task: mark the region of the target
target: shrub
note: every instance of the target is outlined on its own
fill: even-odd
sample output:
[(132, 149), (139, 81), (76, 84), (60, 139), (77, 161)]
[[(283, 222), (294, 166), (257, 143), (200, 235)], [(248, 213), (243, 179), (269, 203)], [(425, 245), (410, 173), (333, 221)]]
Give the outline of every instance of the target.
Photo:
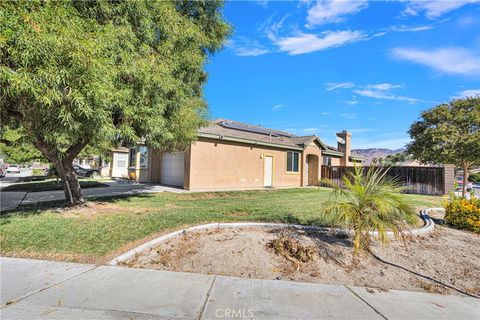
[(32, 175), (35, 176), (40, 176), (45, 175), (45, 171), (41, 169), (32, 169)]
[(366, 172), (360, 167), (356, 167), (354, 171), (342, 177), (344, 187), (340, 188), (327, 180), (323, 183), (330, 184), (334, 189), (330, 199), (322, 208), (322, 215), (330, 217), (339, 224), (348, 226), (353, 232), (354, 255), (362, 252), (371, 253), (371, 239), (370, 232), (377, 231), (381, 244), (386, 245), (388, 241), (387, 231), (392, 231), (396, 238), (403, 237), (402, 231), (407, 224), (415, 221), (416, 214), (405, 196), (401, 192), (406, 189), (394, 178), (387, 176), (387, 171), (382, 168), (369, 168)]
[(480, 172), (472, 174), (471, 174), (468, 179), (468, 181), (472, 182), (476, 182), (480, 183)]
[(473, 197), (473, 196), (469, 199), (452, 195), (444, 201), (444, 207), (446, 211), (445, 215), (445, 219), (446, 223), (455, 227), (472, 231), (476, 233), (480, 233), (480, 199)]

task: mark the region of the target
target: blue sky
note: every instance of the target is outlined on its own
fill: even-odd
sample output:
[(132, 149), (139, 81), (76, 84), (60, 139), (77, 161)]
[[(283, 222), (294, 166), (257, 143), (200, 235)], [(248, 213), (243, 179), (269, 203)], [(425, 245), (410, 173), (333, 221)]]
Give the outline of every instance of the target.
[(407, 131), (411, 123), (419, 117), (421, 111), (456, 97), (480, 93), (480, 0), (462, 1), (383, 2), (375, 1), (303, 1), (299, 2), (241, 1), (226, 2), (224, 17), (232, 24), (234, 31), (225, 49), (213, 56), (207, 66), (209, 78), (204, 90), (212, 118), (225, 118), (292, 132), (301, 135), (315, 134), (329, 144), (335, 144), (335, 132), (347, 129), (353, 133), (352, 148), (399, 148), (409, 141)]

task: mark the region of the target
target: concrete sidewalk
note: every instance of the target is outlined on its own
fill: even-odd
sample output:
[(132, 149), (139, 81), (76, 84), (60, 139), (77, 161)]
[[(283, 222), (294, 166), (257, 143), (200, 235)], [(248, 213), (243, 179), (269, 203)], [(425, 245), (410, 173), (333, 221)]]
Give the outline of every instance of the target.
[[(185, 192), (185, 190), (177, 188), (159, 185), (154, 185), (135, 183), (124, 183), (112, 181), (105, 182), (103, 180), (102, 183), (107, 184), (107, 187), (87, 188), (82, 189), (82, 193), (85, 198), (102, 197), (125, 195), (131, 195), (145, 193), (168, 192), (180, 193)], [(13, 210), (22, 205), (34, 204), (42, 202), (65, 200), (64, 190), (56, 190), (54, 191), (28, 192), (4, 191), (0, 191), (0, 201), (1, 211)]]
[(1, 319), (223, 319), (227, 318), (280, 319), (466, 319), (480, 319), (480, 300), (471, 297), (448, 296), (406, 291), (370, 292), (366, 288), (270, 280), (257, 280), (220, 276), (101, 266), (12, 258), (1, 258)]

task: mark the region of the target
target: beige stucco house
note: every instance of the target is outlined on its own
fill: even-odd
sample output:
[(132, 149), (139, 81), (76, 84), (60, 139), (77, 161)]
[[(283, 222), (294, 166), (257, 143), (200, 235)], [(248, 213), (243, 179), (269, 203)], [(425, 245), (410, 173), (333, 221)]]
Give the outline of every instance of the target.
[[(350, 154), (351, 133), (344, 131), (337, 133), (339, 141), (337, 147), (328, 146), (316, 136), (299, 136), (289, 133), (223, 119), (212, 121), (209, 126), (199, 129), (198, 140), (192, 143), (186, 150), (179, 152), (165, 152), (142, 145), (125, 150), (114, 150), (109, 172), (133, 179), (139, 182), (155, 183), (180, 187), (190, 190), (242, 189), (269, 187), (297, 187), (318, 184), (322, 165), (346, 166), (363, 160)], [(124, 163), (128, 163), (127, 171)]]

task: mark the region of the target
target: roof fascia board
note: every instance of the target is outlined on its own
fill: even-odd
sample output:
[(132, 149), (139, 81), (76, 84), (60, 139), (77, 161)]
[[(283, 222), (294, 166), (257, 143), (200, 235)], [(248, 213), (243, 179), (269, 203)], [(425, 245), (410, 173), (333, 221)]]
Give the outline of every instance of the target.
[(365, 161), (366, 159), (362, 157), (352, 156), (350, 156), (349, 159), (357, 160), (361, 161)]
[(255, 145), (266, 146), (280, 148), (284, 149), (293, 150), (303, 151), (304, 148), (285, 145), (272, 143), (264, 142), (248, 139), (231, 137), (227, 136), (223, 136), (215, 134), (203, 133), (198, 133), (198, 137), (208, 138), (227, 141), (243, 143)]
[(321, 152), (324, 153), (322, 154), (337, 156), (344, 156), (344, 154), (345, 153), (331, 150), (325, 150)]
[(318, 143), (324, 150), (327, 150), (327, 146), (316, 136), (315, 135), (314, 141)]

